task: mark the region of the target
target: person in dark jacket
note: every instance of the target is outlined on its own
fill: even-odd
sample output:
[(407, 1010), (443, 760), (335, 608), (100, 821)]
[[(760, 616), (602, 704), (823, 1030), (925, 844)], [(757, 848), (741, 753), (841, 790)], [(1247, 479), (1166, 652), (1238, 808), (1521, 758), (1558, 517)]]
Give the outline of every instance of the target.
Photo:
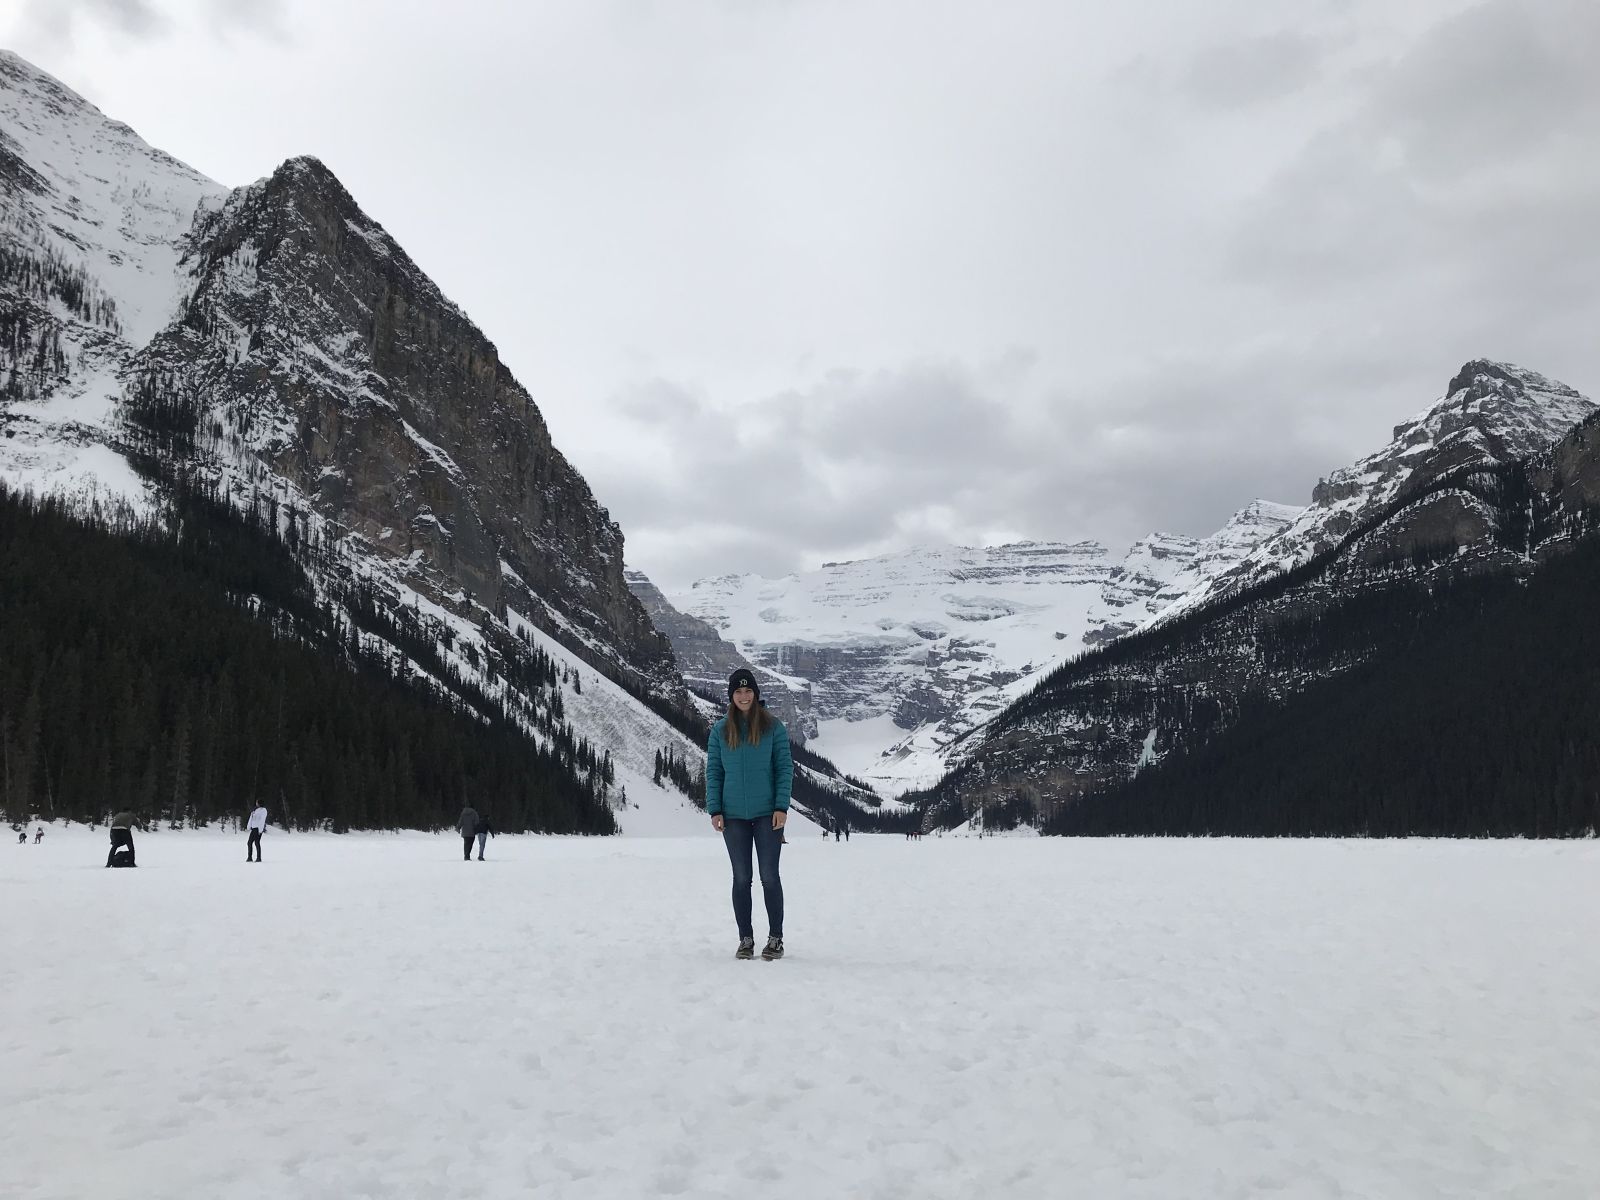
[(110, 849), (106, 865), (110, 868), (119, 848), (126, 846), (130, 866), (136, 866), (134, 845), (132, 830), (136, 823), (135, 816), (131, 810), (123, 810), (113, 815), (110, 827)]
[(494, 832), (490, 818), (486, 815), (480, 815), (476, 825), (477, 855), (478, 861), (484, 861), (484, 852), (487, 840)]
[(707, 742), (706, 807), (714, 828), (723, 835), (733, 871), (732, 902), (740, 940), (735, 956), (744, 960), (754, 957), (752, 913), (752, 850), (757, 860), (768, 920), (768, 937), (761, 957), (768, 962), (783, 957), (784, 900), (779, 870), (783, 831), (791, 798), (793, 767), (786, 728), (759, 703), (759, 687), (751, 671), (741, 667), (728, 681), (729, 709), (711, 729)]
[(479, 820), (479, 814), (469, 805), (465, 805), (458, 820), (457, 828), (463, 839), (464, 853), (464, 860), (471, 860), (473, 843), (476, 837)]

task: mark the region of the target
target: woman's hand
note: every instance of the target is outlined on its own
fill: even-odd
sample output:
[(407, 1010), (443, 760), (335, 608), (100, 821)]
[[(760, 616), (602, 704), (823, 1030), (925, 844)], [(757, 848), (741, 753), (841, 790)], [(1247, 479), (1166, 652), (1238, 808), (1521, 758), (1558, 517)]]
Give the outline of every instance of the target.
[(712, 815), (711, 819), (714, 830), (720, 833), (724, 827), (724, 817), (721, 813)]
[(786, 821), (786, 811), (778, 810), (773, 812), (772, 821), (772, 828), (775, 830), (780, 830), (784, 828)]

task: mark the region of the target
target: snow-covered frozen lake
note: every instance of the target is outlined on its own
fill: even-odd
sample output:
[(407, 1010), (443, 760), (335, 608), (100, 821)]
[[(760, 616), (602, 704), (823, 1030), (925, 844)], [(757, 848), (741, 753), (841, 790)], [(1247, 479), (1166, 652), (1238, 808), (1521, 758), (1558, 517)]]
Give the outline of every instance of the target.
[(463, 863), (453, 836), (267, 834), (264, 865), (246, 866), (242, 835), (140, 834), (138, 871), (103, 870), (106, 831), (53, 827), (41, 845), (0, 844), (0, 1195), (17, 1198), (472, 1197), (1593, 1197), (1600, 1174), (1600, 844), (1013, 840), (795, 839), (785, 852), (788, 959), (736, 963), (721, 840), (496, 838), (487, 863)]

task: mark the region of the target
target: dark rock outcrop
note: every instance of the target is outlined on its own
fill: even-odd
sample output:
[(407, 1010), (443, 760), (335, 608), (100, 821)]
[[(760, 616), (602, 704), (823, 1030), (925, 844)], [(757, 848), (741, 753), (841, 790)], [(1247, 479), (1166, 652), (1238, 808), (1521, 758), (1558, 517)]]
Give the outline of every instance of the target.
[(493, 345), (353, 200), (329, 170), (315, 159), (299, 157), (199, 219), (185, 263), (196, 280), (182, 320), (157, 337), (136, 362), (144, 385), (192, 406), (198, 452), (226, 457), (229, 444), (252, 450), (344, 534), (408, 565), (408, 582), (443, 606), (464, 612), (479, 605), (504, 620), (512, 610), (578, 653), (605, 674), (668, 700), (683, 698), (671, 650), (623, 579), (623, 534), (552, 441), (546, 424)]

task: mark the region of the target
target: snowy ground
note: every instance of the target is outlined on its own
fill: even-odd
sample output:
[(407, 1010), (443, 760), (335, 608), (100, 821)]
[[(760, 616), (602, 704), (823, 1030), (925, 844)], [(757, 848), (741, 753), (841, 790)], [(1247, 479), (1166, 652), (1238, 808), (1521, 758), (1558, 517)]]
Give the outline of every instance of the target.
[(0, 844), (0, 1195), (19, 1200), (95, 1197), (1092, 1197), (1592, 1197), (1600, 1174), (1600, 844), (1063, 841), (1043, 839), (796, 838), (785, 852), (790, 958), (777, 964), (734, 962), (725, 857), (715, 836), (647, 839), (496, 838), (487, 863), (463, 863), (453, 837), (267, 835), (265, 865), (245, 866), (243, 838), (205, 833), (140, 835), (138, 871), (102, 870), (105, 832), (56, 826), (40, 846)]

